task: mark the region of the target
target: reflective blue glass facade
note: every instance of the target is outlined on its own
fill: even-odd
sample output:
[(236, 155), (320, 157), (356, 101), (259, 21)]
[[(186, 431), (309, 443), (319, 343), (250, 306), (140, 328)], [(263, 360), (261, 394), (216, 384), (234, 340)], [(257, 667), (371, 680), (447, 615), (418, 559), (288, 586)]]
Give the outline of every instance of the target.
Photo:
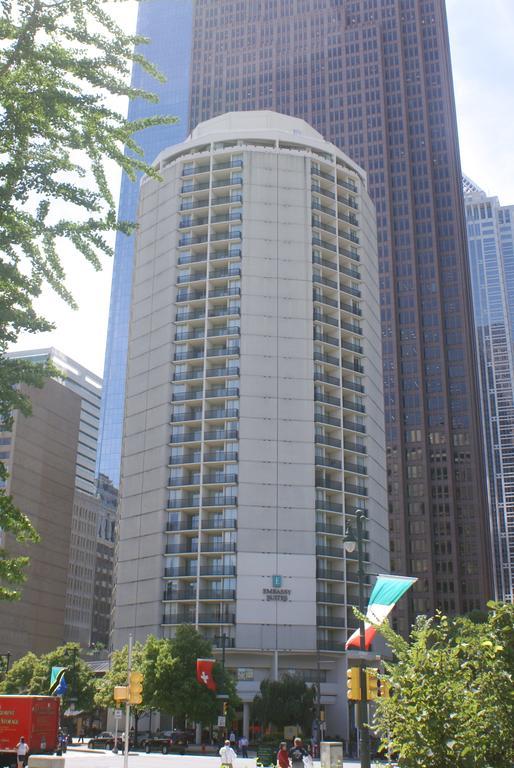
[(496, 197), (489, 197), (468, 179), (464, 181), (470, 263), (473, 292), (473, 306), (479, 358), (479, 369), (482, 392), (482, 415), (485, 440), (496, 598), (508, 602), (514, 601), (514, 206), (501, 207)]
[[(192, 34), (193, 0), (148, 0), (140, 4), (137, 28), (137, 32), (150, 40), (149, 44), (142, 46), (141, 51), (166, 77), (166, 83), (160, 84), (136, 66), (132, 76), (132, 86), (156, 93), (160, 102), (155, 104), (140, 100), (129, 103), (129, 119), (137, 119), (157, 114), (169, 114), (178, 117), (178, 124), (152, 128), (140, 133), (137, 138), (144, 151), (146, 161), (151, 162), (163, 148), (183, 141), (188, 132), (189, 102), (189, 86)], [(119, 233), (116, 239), (104, 373), (104, 390), (101, 413), (97, 472), (106, 476), (117, 486), (119, 481), (129, 318), (130, 308), (134, 239)], [(119, 219), (135, 221), (140, 183), (132, 183), (124, 173), (122, 177), (119, 206)]]

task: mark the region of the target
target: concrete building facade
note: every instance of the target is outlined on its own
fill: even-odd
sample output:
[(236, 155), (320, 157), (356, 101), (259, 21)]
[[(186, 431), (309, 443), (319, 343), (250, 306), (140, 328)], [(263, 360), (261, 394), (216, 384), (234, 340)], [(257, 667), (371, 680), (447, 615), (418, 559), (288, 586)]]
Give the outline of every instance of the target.
[(482, 417), (487, 453), (487, 465), (489, 488), (491, 535), (497, 599), (512, 602), (514, 598), (514, 206), (501, 206), (498, 198), (489, 196), (466, 177), (464, 185), (470, 264), (472, 279), (475, 326), (479, 356), (479, 364), (482, 398)]
[(65, 633), (65, 617), (77, 450), (80, 425), (81, 399), (77, 394), (50, 379), (41, 390), (29, 387), (28, 391), (32, 404), (32, 414), (28, 417), (15, 412), (12, 432), (2, 431), (4, 461), (10, 474), (5, 488), (15, 503), (30, 519), (41, 537), (40, 543), (29, 545), (17, 545), (9, 534), (0, 534), (9, 552), (30, 557), (27, 581), (24, 585), (20, 602), (0, 602), (0, 647), (3, 653), (10, 652), (15, 659), (30, 651), (38, 654), (48, 652), (63, 642)]
[[(188, 116), (190, 128), (220, 113), (239, 110), (270, 109), (304, 119), (366, 170), (370, 195), (377, 209), (390, 526), (393, 572), (419, 578), (396, 618), (405, 632), (417, 613), (461, 613), (483, 606), (493, 593), (481, 430), (478, 420), (479, 398), (463, 199), (445, 0), (237, 0), (150, 0), (140, 5), (137, 30), (152, 37), (149, 56), (168, 77), (159, 96), (166, 106), (178, 95), (181, 99), (169, 112), (180, 116), (179, 124), (141, 137), (150, 162), (158, 139), (161, 149), (184, 138)], [(114, 478), (118, 471), (123, 415), (124, 377), (132, 251), (121, 235), (116, 251), (105, 377), (110, 383), (102, 425), (101, 470)], [(127, 182), (122, 189), (121, 211), (136, 202)], [(134, 84), (141, 83), (141, 73), (135, 67)]]
[(358, 600), (356, 557), (343, 549), (343, 534), (361, 508), (367, 512), (367, 558), (371, 572), (389, 570), (378, 278), (375, 215), (362, 169), (303, 121), (268, 111), (224, 115), (199, 125), (186, 142), (162, 152), (156, 163), (164, 182), (142, 181), (128, 356), (113, 645), (124, 645), (131, 630), (142, 641), (149, 633), (171, 637), (179, 623), (192, 623), (219, 648), (224, 635), (228, 667), (235, 671), (244, 708), (244, 730), (248, 729), (249, 706), (262, 680), (291, 670), (307, 679), (319, 674), (328, 721), (342, 725), (345, 711), (344, 642), (356, 623), (351, 608)]

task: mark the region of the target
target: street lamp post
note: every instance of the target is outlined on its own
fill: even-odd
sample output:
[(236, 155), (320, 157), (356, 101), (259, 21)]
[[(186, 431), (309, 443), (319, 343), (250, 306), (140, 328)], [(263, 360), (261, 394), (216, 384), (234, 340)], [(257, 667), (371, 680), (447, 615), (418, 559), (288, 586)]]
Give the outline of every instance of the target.
[[(364, 568), (364, 530), (363, 525), (366, 518), (365, 512), (359, 508), (355, 511), (356, 519), (356, 538), (348, 527), (344, 541), (345, 550), (352, 553), (357, 547), (358, 559), (359, 610), (362, 616), (365, 612), (365, 596), (364, 591), (366, 574)], [(370, 744), (368, 726), (368, 714), (365, 665), (362, 657), (359, 662), (361, 698), (357, 703), (359, 735), (360, 739), (360, 760), (361, 768), (370, 768)], [(359, 619), (359, 649), (362, 653), (366, 651), (364, 619)]]

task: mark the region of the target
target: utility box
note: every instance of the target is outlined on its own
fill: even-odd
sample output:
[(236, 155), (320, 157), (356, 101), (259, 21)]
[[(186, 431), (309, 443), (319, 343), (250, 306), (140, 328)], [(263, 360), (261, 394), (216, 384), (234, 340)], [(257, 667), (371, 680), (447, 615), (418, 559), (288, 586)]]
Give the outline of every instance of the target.
[(343, 768), (343, 746), (342, 742), (332, 742), (322, 741), (320, 745), (320, 760), (321, 768)]

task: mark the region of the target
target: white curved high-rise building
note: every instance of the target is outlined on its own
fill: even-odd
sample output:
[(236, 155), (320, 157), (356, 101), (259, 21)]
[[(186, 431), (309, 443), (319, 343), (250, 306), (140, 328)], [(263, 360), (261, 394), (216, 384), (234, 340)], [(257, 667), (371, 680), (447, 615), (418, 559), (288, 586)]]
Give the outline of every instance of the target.
[(367, 511), (367, 557), (370, 573), (389, 569), (386, 497), (384, 419), (375, 210), (366, 191), (366, 175), (355, 163), (302, 120), (270, 112), (229, 113), (200, 124), (186, 141), (161, 153), (154, 164), (163, 181), (145, 178), (141, 188), (129, 342), (113, 645), (125, 644), (130, 630), (142, 641), (149, 633), (170, 637), (179, 623), (192, 623), (218, 647), (225, 642), (227, 666), (236, 672), (244, 706), (242, 728), (247, 729), (249, 705), (264, 678), (290, 671), (320, 684), (330, 731), (342, 733), (345, 706), (344, 641), (356, 625), (351, 606), (358, 602), (357, 558), (343, 550), (343, 534), (359, 509)]

